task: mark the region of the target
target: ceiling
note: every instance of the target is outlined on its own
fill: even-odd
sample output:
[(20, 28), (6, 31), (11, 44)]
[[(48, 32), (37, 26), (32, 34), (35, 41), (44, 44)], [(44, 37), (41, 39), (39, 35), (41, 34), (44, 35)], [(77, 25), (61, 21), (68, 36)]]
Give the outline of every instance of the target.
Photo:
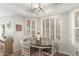
[(77, 3), (41, 3), (41, 9), (42, 7), (45, 12), (43, 12), (39, 14), (35, 15), (36, 14), (32, 13), (31, 7), (31, 3), (0, 3), (0, 17), (7, 16), (16, 15), (20, 15), (28, 17), (40, 17), (47, 16), (59, 13), (68, 11), (73, 9), (79, 6), (79, 4)]

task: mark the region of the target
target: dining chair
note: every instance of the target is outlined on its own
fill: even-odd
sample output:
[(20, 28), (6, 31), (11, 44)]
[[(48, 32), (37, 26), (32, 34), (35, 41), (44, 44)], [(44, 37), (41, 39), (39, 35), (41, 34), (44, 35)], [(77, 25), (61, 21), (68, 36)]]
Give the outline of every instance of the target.
[(52, 45), (51, 53), (50, 53), (46, 51), (42, 51), (42, 56), (55, 56), (55, 53), (59, 51), (59, 47), (57, 42), (53, 42)]
[(27, 40), (25, 41), (22, 40), (21, 43), (21, 55), (24, 56), (30, 56), (30, 41)]
[(10, 37), (10, 36), (6, 38), (4, 42), (4, 52), (5, 56), (6, 54), (11, 55), (13, 52), (13, 41), (14, 43), (13, 37)]
[(0, 55), (2, 55), (7, 56), (12, 54), (13, 52), (13, 38), (11, 37), (7, 37), (3, 39), (5, 40), (0, 42), (1, 43), (0, 46)]

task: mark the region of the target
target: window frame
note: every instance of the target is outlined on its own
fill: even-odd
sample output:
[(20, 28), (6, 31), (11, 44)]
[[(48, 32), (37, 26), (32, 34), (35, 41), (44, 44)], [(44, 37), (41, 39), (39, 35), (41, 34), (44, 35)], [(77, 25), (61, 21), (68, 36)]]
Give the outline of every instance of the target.
[(75, 24), (76, 16), (76, 12), (79, 12), (79, 8), (76, 9), (71, 11), (71, 21), (72, 25), (71, 23), (72, 27), (72, 42), (73, 46), (78, 47), (79, 47), (79, 43), (76, 42), (76, 30), (78, 29), (79, 31), (79, 27), (74, 26), (77, 24)]
[[(43, 20), (45, 20), (45, 19), (49, 19), (49, 22), (51, 22), (51, 19), (53, 19), (54, 20), (54, 38), (55, 40), (52, 41), (61, 42), (62, 39), (62, 16), (61, 15), (54, 15), (54, 16), (46, 17), (41, 19), (41, 23), (43, 23)], [(61, 23), (60, 23), (60, 40), (57, 40), (57, 38), (56, 38), (56, 20), (57, 20), (57, 18), (60, 18), (60, 21)], [(41, 32), (42, 32), (42, 36), (43, 36), (43, 27), (42, 26), (43, 24), (41, 24)], [(49, 33), (51, 33), (51, 28), (50, 27), (51, 24), (49, 24)], [(50, 38), (51, 34), (49, 34), (49, 38)], [(54, 18), (54, 19), (53, 18)]]

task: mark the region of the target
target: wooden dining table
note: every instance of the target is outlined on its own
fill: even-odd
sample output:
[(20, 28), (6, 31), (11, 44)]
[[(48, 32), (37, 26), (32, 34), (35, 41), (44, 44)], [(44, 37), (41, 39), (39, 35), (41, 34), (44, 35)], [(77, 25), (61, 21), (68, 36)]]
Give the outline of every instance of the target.
[(40, 49), (39, 50), (39, 56), (41, 56), (42, 50), (43, 49), (52, 49), (52, 45), (43, 45), (31, 44), (30, 46), (34, 48)]

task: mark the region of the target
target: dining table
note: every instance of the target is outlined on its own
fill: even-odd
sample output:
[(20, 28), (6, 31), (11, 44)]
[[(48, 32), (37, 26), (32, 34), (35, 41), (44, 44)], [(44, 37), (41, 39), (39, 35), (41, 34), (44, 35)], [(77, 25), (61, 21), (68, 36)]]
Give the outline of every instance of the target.
[(30, 46), (34, 48), (37, 48), (38, 50), (39, 56), (41, 56), (42, 50), (43, 49), (52, 49), (52, 45), (43, 45), (31, 44)]

